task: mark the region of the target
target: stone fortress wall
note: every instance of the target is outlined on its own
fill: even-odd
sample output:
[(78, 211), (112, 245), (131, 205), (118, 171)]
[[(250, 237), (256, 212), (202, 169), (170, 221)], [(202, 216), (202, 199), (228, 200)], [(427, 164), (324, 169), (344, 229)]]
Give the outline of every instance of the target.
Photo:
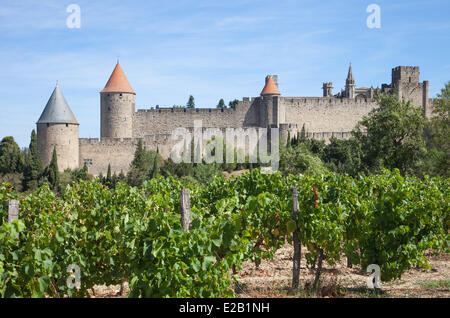
[[(384, 84), (379, 88), (357, 88), (352, 85), (347, 85), (345, 91), (332, 95), (332, 83), (324, 83), (324, 97), (289, 97), (281, 96), (278, 90), (277, 76), (272, 77), (271, 89), (276, 92), (251, 98), (245, 97), (234, 108), (218, 109), (196, 108), (198, 109), (174, 108), (140, 109), (135, 112), (135, 95), (130, 86), (125, 93), (101, 91), (101, 139), (92, 139), (80, 138), (78, 162), (81, 168), (85, 162), (90, 163), (89, 172), (95, 175), (101, 173), (106, 174), (109, 163), (113, 173), (127, 172), (132, 161), (137, 143), (140, 138), (147, 149), (157, 150), (164, 158), (168, 158), (175, 142), (171, 138), (172, 132), (179, 127), (187, 128), (192, 131), (195, 120), (201, 120), (203, 128), (218, 128), (223, 131), (227, 128), (243, 128), (254, 127), (267, 128), (271, 127), (280, 129), (280, 135), (283, 140), (298, 134), (304, 125), (308, 137), (328, 141), (331, 137), (340, 138), (349, 138), (353, 129), (361, 119), (377, 106), (375, 95), (382, 93), (388, 93), (410, 100), (417, 106), (423, 107), (425, 116), (431, 115), (431, 101), (428, 97), (429, 81), (419, 82), (419, 67), (400, 66), (392, 69), (392, 81), (390, 85)], [(353, 84), (353, 74), (350, 66), (347, 81)], [(351, 98), (346, 96), (356, 96)]]

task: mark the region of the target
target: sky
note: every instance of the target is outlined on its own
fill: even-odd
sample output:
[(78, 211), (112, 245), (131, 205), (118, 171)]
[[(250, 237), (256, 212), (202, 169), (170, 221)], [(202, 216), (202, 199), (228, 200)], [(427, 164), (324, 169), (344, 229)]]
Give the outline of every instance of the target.
[[(80, 138), (98, 138), (100, 134), (100, 91), (105, 85), (118, 59), (136, 95), (136, 110), (159, 106), (185, 105), (190, 95), (194, 96), (197, 107), (215, 108), (221, 98), (226, 101), (258, 96), (263, 88), (266, 74), (277, 74), (281, 94), (285, 96), (322, 96), (322, 82), (333, 82), (335, 95), (344, 87), (350, 61), (357, 86), (377, 87), (384, 83), (391, 84), (391, 69), (399, 65), (420, 66), (420, 81), (430, 80), (429, 98), (435, 97), (450, 79), (450, 1), (446, 0), (369, 0), (332, 0), (328, 1), (308, 0), (220, 0), (168, 0), (164, 1), (140, 0), (117, 1), (45, 0), (0, 0), (0, 137), (13, 136), (20, 147), (28, 147), (30, 136), (57, 82), (80, 125)], [(73, 11), (66, 12), (71, 3), (80, 7), (80, 28), (69, 28), (67, 22)], [(380, 28), (368, 28), (367, 19), (375, 12), (366, 10), (373, 3), (380, 8)]]

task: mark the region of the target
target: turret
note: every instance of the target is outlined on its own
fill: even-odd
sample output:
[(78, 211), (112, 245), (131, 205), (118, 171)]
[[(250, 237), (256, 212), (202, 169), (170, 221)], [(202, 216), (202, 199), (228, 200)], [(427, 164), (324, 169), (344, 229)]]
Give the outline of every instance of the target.
[(268, 75), (265, 79), (265, 85), (263, 89), (260, 94), (262, 98), (262, 108), (260, 112), (260, 123), (261, 127), (274, 127), (278, 126), (278, 109), (280, 92), (277, 83), (278, 77), (274, 75), (276, 82), (272, 76)]
[(324, 82), (323, 85), (323, 97), (332, 97), (332, 93), (333, 87), (332, 82)]
[(353, 77), (351, 62), (350, 65), (347, 78), (346, 81), (346, 88), (345, 90), (347, 99), (348, 98), (354, 98), (355, 96), (355, 81)]
[(57, 84), (41, 115), (37, 123), (37, 138), (38, 150), (44, 166), (49, 165), (52, 157), (53, 149), (56, 149), (58, 165), (59, 170), (62, 171), (68, 168), (73, 169), (79, 168), (79, 124), (76, 119), (62, 93)]
[(135, 93), (131, 87), (118, 61), (117, 64), (104, 88), (100, 93), (101, 101), (101, 138), (107, 137), (118, 138), (133, 138), (133, 117), (135, 110)]

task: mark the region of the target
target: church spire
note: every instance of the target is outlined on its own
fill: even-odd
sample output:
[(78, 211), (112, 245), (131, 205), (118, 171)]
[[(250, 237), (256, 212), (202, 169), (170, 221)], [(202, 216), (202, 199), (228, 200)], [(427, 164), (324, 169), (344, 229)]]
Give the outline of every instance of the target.
[(348, 72), (347, 81), (349, 82), (353, 82), (354, 84), (354, 79), (352, 71), (352, 66), (350, 61), (349, 71)]
[(350, 62), (350, 64), (348, 74), (346, 81), (346, 83), (345, 94), (347, 98), (354, 98), (355, 96), (355, 82), (352, 71), (352, 66)]

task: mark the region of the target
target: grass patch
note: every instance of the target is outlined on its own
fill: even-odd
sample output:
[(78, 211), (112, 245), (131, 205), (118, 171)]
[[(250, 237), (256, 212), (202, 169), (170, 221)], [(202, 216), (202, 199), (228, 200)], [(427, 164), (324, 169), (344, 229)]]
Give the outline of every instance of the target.
[(422, 283), (418, 284), (423, 288), (428, 289), (450, 289), (450, 279), (444, 279), (440, 280), (432, 280)]

